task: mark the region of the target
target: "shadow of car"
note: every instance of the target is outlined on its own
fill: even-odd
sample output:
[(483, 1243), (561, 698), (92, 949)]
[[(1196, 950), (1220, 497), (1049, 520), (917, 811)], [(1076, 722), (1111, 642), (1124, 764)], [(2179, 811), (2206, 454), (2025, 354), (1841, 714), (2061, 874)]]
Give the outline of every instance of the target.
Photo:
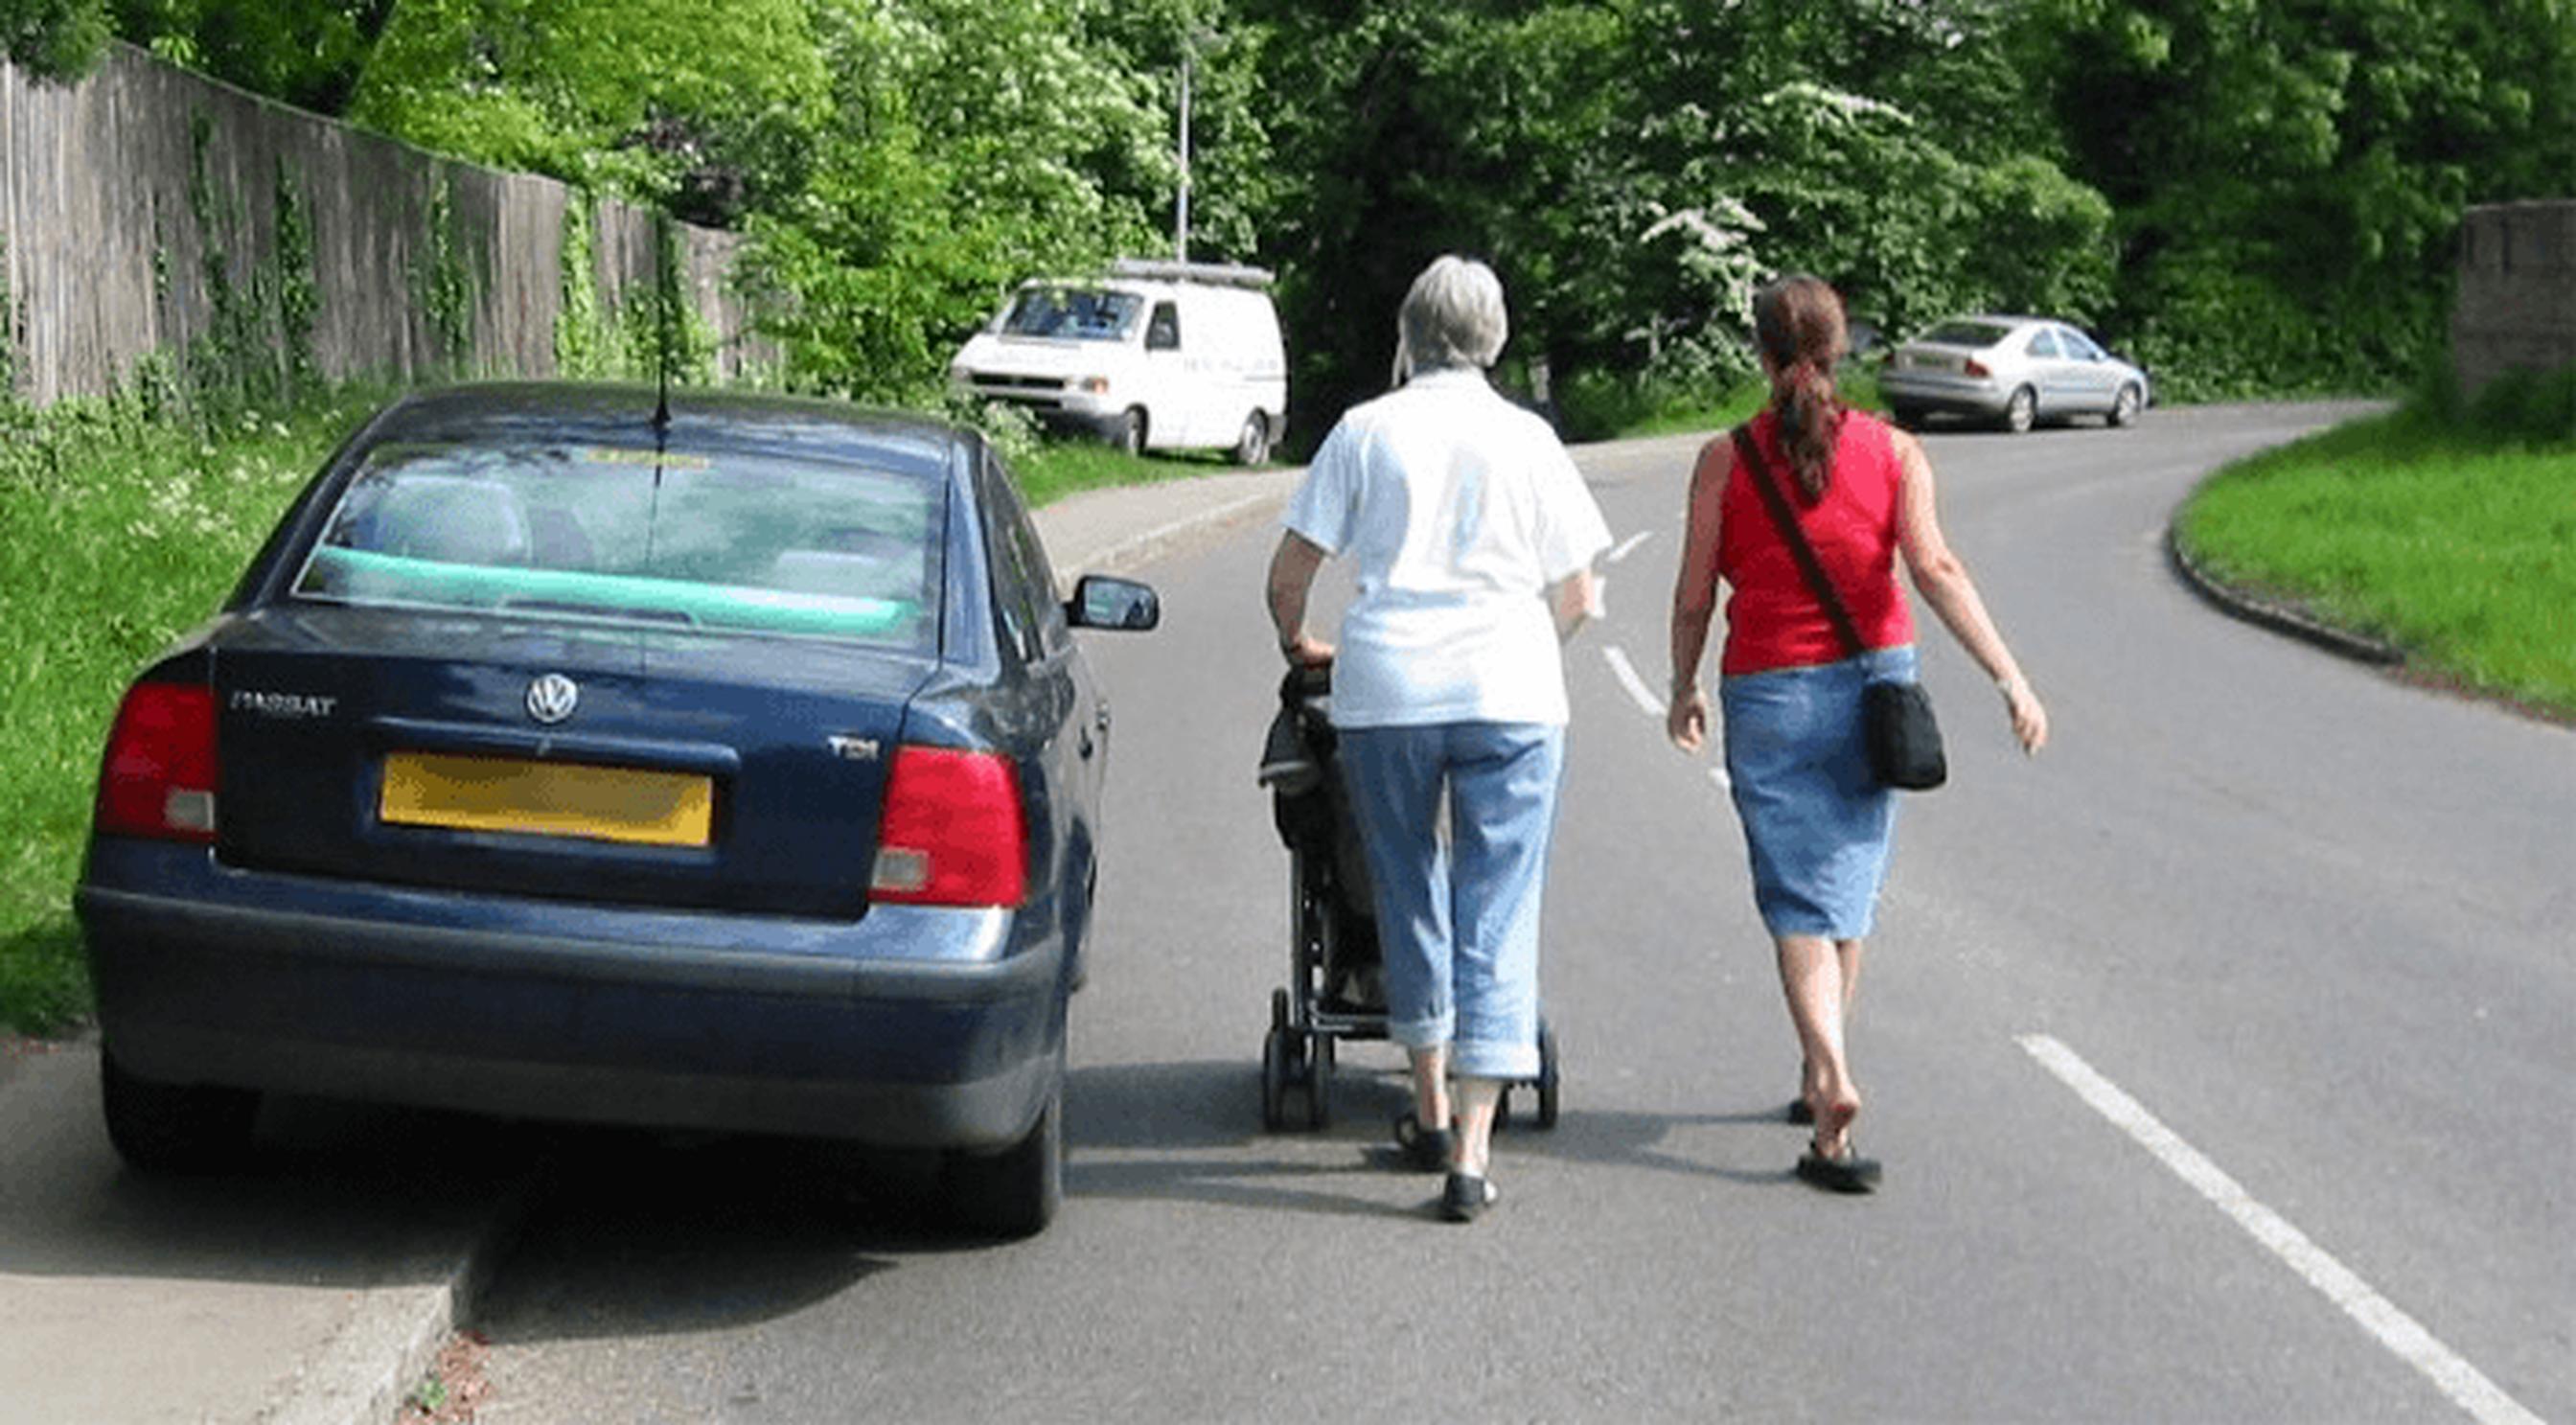
[(125, 693), (102, 763), (93, 830), (75, 900), (98, 993), (106, 1129), (125, 1160), (142, 1171), (203, 1169), (241, 1151), (260, 1095), (280, 1091), (574, 1121), (806, 1135), (942, 1153), (942, 1199), (961, 1226), (1008, 1235), (1042, 1229), (1061, 1202), (1065, 1022), (1088, 940), (1111, 714), (1072, 630), (1154, 628), (1160, 605), (1144, 584), (1086, 576), (1065, 601), (1002, 457), (973, 430), (819, 401), (723, 392), (675, 393), (660, 414), (650, 388), (525, 382), (454, 388), (401, 398), (368, 421), (301, 493), (215, 617), (152, 661)]

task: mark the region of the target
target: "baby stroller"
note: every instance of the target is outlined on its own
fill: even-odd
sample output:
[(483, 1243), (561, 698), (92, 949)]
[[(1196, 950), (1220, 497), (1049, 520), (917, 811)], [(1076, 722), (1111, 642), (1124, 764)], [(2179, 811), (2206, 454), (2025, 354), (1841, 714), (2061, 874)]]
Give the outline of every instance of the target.
[[(1329, 720), (1330, 667), (1326, 665), (1290, 669), (1280, 688), (1281, 705), (1265, 740), (1258, 782), (1272, 792), (1275, 827), (1290, 854), (1292, 899), (1289, 982), (1271, 992), (1271, 1020), (1262, 1053), (1262, 1114), (1265, 1130), (1287, 1128), (1289, 1095), (1303, 1093), (1306, 1127), (1320, 1129), (1330, 1122), (1330, 1088), (1340, 1040), (1386, 1040), (1388, 1028), (1382, 961), (1368, 870), (1337, 763), (1336, 734)], [(1510, 1120), (1513, 1095), (1523, 1088), (1535, 1091), (1534, 1123), (1552, 1129), (1558, 1114), (1559, 1077), (1556, 1040), (1542, 1015), (1539, 1025), (1540, 1071), (1536, 1077), (1505, 1086), (1497, 1124)]]

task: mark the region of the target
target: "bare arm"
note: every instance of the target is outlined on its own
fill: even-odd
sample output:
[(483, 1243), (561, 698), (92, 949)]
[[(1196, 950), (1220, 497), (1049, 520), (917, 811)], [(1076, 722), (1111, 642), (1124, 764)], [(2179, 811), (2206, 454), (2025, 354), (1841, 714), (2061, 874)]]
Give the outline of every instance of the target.
[(1552, 585), (1548, 591), (1549, 604), (1560, 640), (1569, 640), (1580, 628), (1598, 615), (1598, 580), (1588, 565)]
[(1311, 664), (1331, 661), (1333, 646), (1306, 633), (1303, 626), (1312, 583), (1326, 555), (1323, 549), (1291, 530), (1283, 534), (1270, 563), (1266, 583), (1267, 604), (1281, 650), (1292, 663)]
[(1719, 581), (1717, 568), (1721, 519), (1721, 498), (1734, 461), (1728, 442), (1716, 439), (1704, 446), (1692, 474), (1686, 512), (1686, 537), (1670, 614), (1670, 654), (1672, 673), (1667, 724), (1668, 737), (1685, 752), (1697, 753), (1705, 745), (1709, 714), (1707, 696), (1699, 683), (1698, 672), (1716, 605)]
[(1899, 548), (1913, 584), (1952, 635), (1996, 683), (2003, 696), (2014, 734), (2027, 753), (2036, 753), (2048, 740), (2047, 714), (1992, 621), (1963, 561), (1948, 546), (1938, 523), (1934, 473), (1927, 456), (1913, 436), (1899, 431), (1894, 437), (1901, 466)]

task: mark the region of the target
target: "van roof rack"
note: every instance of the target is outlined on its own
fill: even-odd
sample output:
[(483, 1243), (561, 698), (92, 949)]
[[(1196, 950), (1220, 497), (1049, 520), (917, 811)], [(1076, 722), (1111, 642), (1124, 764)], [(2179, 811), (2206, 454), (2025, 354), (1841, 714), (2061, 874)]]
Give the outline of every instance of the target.
[(1188, 282), (1256, 288), (1266, 288), (1276, 280), (1272, 271), (1247, 265), (1133, 258), (1119, 258), (1111, 264), (1111, 275), (1137, 279)]

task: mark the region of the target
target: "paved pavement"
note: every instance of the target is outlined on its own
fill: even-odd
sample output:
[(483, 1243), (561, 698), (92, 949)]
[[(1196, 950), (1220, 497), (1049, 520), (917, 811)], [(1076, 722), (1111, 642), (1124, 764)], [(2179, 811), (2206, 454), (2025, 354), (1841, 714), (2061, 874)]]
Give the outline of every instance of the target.
[[(312, 1102), (270, 1105), (260, 1127), (264, 1173), (193, 1181), (146, 1180), (123, 1171), (101, 1128), (93, 1038), (51, 1043), (0, 1040), (0, 1419), (37, 1425), (387, 1425), (428, 1370), (491, 1260), (516, 1226), (532, 1170), (490, 1126), (431, 1114), (360, 1112)], [(1064, 574), (1133, 571), (1183, 540), (1270, 517), (1298, 472), (1266, 469), (1075, 494), (1037, 514), (1051, 557)]]

